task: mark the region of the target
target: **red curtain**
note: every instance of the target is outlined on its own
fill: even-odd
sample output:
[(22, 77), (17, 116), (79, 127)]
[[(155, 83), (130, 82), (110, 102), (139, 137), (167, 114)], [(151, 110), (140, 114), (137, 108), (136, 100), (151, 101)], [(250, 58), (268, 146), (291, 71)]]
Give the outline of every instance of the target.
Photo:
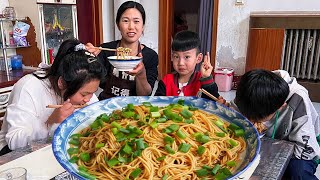
[(79, 39), (82, 43), (86, 43), (90, 42), (94, 45), (96, 46), (102, 43), (102, 30), (101, 7), (102, 1), (100, 0), (89, 0), (91, 1), (83, 0), (78, 0), (77, 3), (77, 7), (78, 29), (78, 33)]

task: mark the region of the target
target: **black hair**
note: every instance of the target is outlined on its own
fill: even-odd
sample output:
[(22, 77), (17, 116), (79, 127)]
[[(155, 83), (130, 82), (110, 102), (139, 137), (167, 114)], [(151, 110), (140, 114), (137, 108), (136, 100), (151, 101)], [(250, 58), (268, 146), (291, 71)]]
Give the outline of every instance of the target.
[(123, 3), (119, 8), (117, 12), (116, 19), (116, 24), (119, 24), (120, 20), (120, 19), (122, 15), (127, 9), (134, 8), (138, 10), (141, 14), (143, 20), (143, 24), (145, 24), (146, 16), (145, 11), (143, 7), (140, 3), (133, 1), (127, 1)]
[(196, 48), (198, 53), (199, 51), (200, 53), (200, 39), (198, 34), (194, 32), (188, 30), (184, 30), (179, 32), (174, 36), (171, 47), (172, 51), (187, 51)]
[(81, 50), (75, 51), (75, 46), (80, 45), (80, 41), (76, 39), (70, 39), (65, 41), (61, 44), (53, 63), (51, 67), (47, 71), (47, 76), (41, 77), (34, 75), (40, 79), (49, 78), (50, 82), (55, 93), (61, 96), (61, 90), (59, 89), (58, 82), (59, 78), (62, 77), (65, 89), (63, 99), (66, 100), (76, 93), (83, 85), (93, 80), (98, 80), (102, 81), (106, 75), (106, 71), (104, 66), (94, 57), (86, 50)]
[(174, 22), (177, 24), (181, 25), (185, 23), (186, 22), (182, 19), (181, 15), (175, 15), (174, 18)]
[(270, 115), (275, 112), (285, 103), (286, 99), (289, 94), (289, 87), (287, 82), (282, 78), (276, 74), (270, 71), (259, 69), (255, 69), (257, 70), (252, 70), (244, 74), (241, 78), (236, 93), (235, 103), (239, 109), (240, 112), (249, 119), (253, 121), (258, 121)]

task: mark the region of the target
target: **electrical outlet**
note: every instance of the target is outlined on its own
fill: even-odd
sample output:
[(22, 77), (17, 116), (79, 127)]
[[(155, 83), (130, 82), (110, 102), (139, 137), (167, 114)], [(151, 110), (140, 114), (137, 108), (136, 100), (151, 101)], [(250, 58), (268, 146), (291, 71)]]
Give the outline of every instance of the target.
[(235, 4), (238, 5), (244, 5), (244, 0), (236, 0)]

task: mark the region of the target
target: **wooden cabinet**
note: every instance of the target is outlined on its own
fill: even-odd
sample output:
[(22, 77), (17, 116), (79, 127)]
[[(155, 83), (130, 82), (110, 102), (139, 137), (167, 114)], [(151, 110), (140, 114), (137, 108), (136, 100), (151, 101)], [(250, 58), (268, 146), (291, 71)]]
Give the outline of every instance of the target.
[(249, 34), (248, 48), (247, 52), (246, 67), (246, 71), (259, 68), (270, 70), (274, 70), (280, 68), (282, 52), (283, 43), (284, 43), (285, 29), (278, 29), (256, 28), (251, 28)]

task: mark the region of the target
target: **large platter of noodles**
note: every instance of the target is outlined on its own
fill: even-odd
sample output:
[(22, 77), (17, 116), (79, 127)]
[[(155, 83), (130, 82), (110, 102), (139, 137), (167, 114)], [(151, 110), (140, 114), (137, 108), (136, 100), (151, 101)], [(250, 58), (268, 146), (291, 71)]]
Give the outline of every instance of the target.
[(237, 177), (247, 170), (258, 155), (260, 148), (259, 134), (250, 122), (238, 112), (209, 100), (195, 97), (140, 97), (116, 97), (97, 102), (78, 110), (61, 123), (54, 133), (52, 148), (57, 161), (69, 172), (76, 177), (82, 179), (158, 179), (162, 180), (169, 179), (232, 179)]

